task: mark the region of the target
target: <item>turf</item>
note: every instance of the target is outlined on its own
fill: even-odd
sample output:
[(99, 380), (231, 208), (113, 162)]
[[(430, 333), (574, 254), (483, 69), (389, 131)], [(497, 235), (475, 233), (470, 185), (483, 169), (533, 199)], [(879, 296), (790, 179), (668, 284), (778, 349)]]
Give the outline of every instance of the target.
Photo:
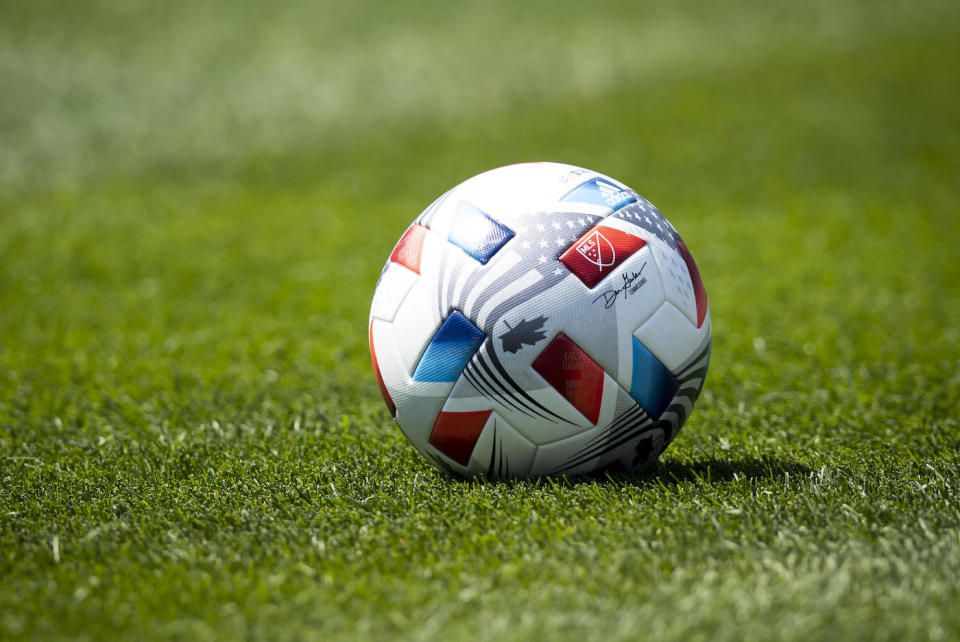
[[(960, 278), (958, 209), (960, 10), (954, 2), (677, 5), (513, 3), (399, 5), (290, 3), (267, 10), (251, 4), (7, 3), (0, 26), (0, 521), (0, 638), (19, 639), (684, 639), (956, 639), (960, 634)], [(714, 323), (714, 353), (706, 388), (688, 425), (655, 467), (641, 474), (507, 483), (453, 480), (427, 466), (392, 424), (369, 368), (365, 323), (374, 282), (393, 243), (421, 208), (454, 183), (492, 166), (530, 159), (560, 160), (602, 170), (637, 188), (671, 218), (694, 252), (707, 285)]]

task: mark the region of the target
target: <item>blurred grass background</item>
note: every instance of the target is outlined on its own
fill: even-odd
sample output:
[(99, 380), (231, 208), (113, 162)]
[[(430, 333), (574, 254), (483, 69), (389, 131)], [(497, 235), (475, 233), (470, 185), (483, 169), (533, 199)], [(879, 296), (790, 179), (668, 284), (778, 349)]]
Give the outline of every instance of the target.
[[(311, 638), (698, 639), (955, 639), (959, 633), (960, 429), (960, 276), (958, 219), (960, 6), (952, 2), (496, 3), (444, 3), (13, 2), (0, 9), (0, 637), (46, 639)], [(622, 179), (657, 204), (689, 242), (705, 279), (715, 324), (711, 375), (693, 418), (656, 468), (640, 476), (498, 484), (451, 481), (421, 462), (388, 418), (369, 369), (365, 321), (375, 279), (394, 242), (421, 208), (452, 184), (498, 164), (539, 159), (576, 163)]]

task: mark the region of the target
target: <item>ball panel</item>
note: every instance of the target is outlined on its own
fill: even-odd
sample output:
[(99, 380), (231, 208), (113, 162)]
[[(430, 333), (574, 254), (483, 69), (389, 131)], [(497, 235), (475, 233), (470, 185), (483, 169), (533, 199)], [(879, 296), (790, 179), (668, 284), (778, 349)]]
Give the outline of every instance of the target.
[(515, 252), (505, 251), (502, 255), (485, 267), (478, 271), (479, 277), (469, 284), (463, 304), (463, 313), (472, 318), (476, 318), (476, 309), (492, 300), (498, 302), (505, 298), (501, 287), (493, 287), (497, 285), (506, 284), (511, 281), (511, 271), (521, 263), (522, 257)]
[(439, 452), (461, 466), (466, 466), (482, 431), (490, 418), (492, 411), (488, 410), (481, 411), (457, 412), (440, 412), (430, 433), (429, 444)]
[(371, 308), (371, 316), (385, 321), (392, 321), (404, 299), (418, 279), (418, 274), (401, 265), (390, 262), (381, 276), (375, 292)]
[(628, 451), (624, 453), (622, 461), (627, 468), (638, 469), (650, 465), (657, 459), (669, 443), (667, 434), (660, 423), (647, 431), (633, 443), (629, 445)]
[(448, 241), (461, 249), (474, 259), (484, 265), (511, 239), (515, 236), (515, 232), (504, 225), (468, 201), (462, 200), (458, 205), (451, 229), (448, 233)]
[(587, 203), (602, 206), (614, 211), (637, 201), (636, 195), (627, 187), (614, 184), (610, 179), (604, 177), (595, 177), (579, 185), (563, 196), (560, 200)]
[(482, 353), (468, 365), (444, 406), (444, 410), (468, 410), (493, 408), (519, 432), (535, 443), (546, 443), (582, 432), (591, 427), (586, 418), (560, 396), (558, 392), (541, 381), (538, 388), (524, 386), (522, 394), (513, 389), (485, 359)]
[[(535, 270), (529, 270), (487, 296), (475, 314), (478, 324), (489, 329), (493, 328), (495, 324), (487, 324), (491, 319), (500, 318), (504, 315), (497, 310), (507, 307), (514, 309), (513, 301), (521, 299), (535, 289), (535, 286), (543, 280), (543, 275)], [(508, 322), (504, 319), (503, 323), (510, 329)]]
[(592, 289), (608, 275), (618, 270), (618, 266), (634, 253), (643, 247), (647, 243), (637, 236), (619, 230), (612, 226), (601, 223), (595, 226), (574, 241), (558, 259), (569, 270), (588, 288)]
[(632, 341), (630, 330), (644, 324), (662, 304), (664, 299), (664, 291), (658, 267), (649, 248), (645, 249), (624, 266), (628, 279), (620, 278), (627, 288), (624, 292), (627, 296), (620, 295), (615, 303), (617, 353), (620, 357), (616, 376), (620, 384), (628, 388), (632, 382), (632, 360), (625, 356), (632, 354)]
[(699, 329), (703, 324), (707, 309), (707, 298), (703, 282), (698, 268), (691, 254), (686, 246), (681, 240), (677, 242), (678, 249), (684, 260), (691, 278), (695, 299), (697, 318), (696, 324)]
[(603, 390), (604, 370), (573, 341), (563, 333), (558, 333), (532, 363), (532, 368), (585, 417), (593, 425), (598, 421)]
[(413, 376), (413, 381), (455, 382), (466, 365), (486, 338), (483, 332), (475, 326), (459, 311), (454, 310), (446, 318), (428, 344), (416, 367)]
[(495, 411), (475, 445), (468, 467), (468, 473), (485, 475), (489, 478), (499, 479), (522, 478), (529, 475), (537, 447), (518, 432)]
[(511, 165), (490, 170), (473, 177), (462, 183), (456, 188), (458, 197), (469, 201), (486, 212), (495, 212), (504, 224), (509, 225), (508, 218), (533, 211), (552, 211), (565, 209), (556, 205), (560, 200), (574, 186), (600, 175), (592, 171), (570, 165), (543, 162)]
[(573, 474), (588, 472), (614, 462), (619, 462), (629, 466), (632, 461), (632, 450), (637, 440), (645, 433), (654, 427), (654, 423), (624, 389), (608, 376), (605, 381), (604, 392), (604, 405), (598, 425), (579, 434), (547, 444), (539, 444), (531, 474), (544, 475), (564, 473)]
[(427, 444), (431, 430), (446, 400), (447, 395), (453, 384), (442, 383), (420, 384), (408, 388), (405, 394), (395, 393), (394, 398), (397, 408), (396, 422), (407, 438), (422, 452)]
[(632, 343), (632, 373), (630, 394), (644, 409), (648, 415), (654, 419), (659, 419), (670, 404), (679, 387), (679, 383), (673, 375), (641, 341), (634, 336)]
[(654, 252), (664, 284), (665, 298), (684, 314), (691, 324), (697, 325), (697, 315), (696, 298), (691, 277), (685, 261), (679, 251), (663, 243), (653, 243)]
[(391, 323), (377, 319), (372, 319), (370, 323), (369, 337), (371, 349), (375, 354), (380, 374), (387, 392), (396, 404), (395, 395), (401, 395), (409, 385), (410, 381), (408, 375), (403, 366), (403, 361), (393, 336)]
[(374, 348), (384, 385), (396, 408), (395, 419), (406, 436), (422, 451), (435, 420), (453, 387), (454, 383), (414, 382), (407, 370), (395, 337), (392, 324), (375, 318), (371, 324), (371, 344)]
[(643, 323), (633, 332), (633, 336), (646, 346), (670, 371), (675, 372), (694, 354), (702, 343), (704, 336), (709, 336), (709, 323), (699, 329), (672, 302), (664, 301), (648, 320)]
[(406, 373), (412, 375), (423, 354), (442, 322), (436, 303), (435, 289), (428, 279), (421, 278), (412, 287), (398, 309), (392, 323), (392, 332), (395, 337)]
[(661, 418), (661, 422), (669, 423), (670, 434), (668, 438), (668, 443), (684, 425), (692, 410), (705, 381), (709, 365), (711, 345), (710, 338), (706, 337), (704, 342), (690, 361), (677, 375), (679, 386), (676, 395), (667, 410)]
[(390, 261), (400, 265), (419, 275), (420, 273), (420, 261), (422, 246), (428, 229), (418, 224), (415, 224), (410, 226), (406, 232), (395, 247), (390, 257)]
[(396, 417), (396, 406), (386, 387), (378, 362), (373, 336), (373, 325), (371, 321), (368, 333), (372, 365), (382, 397), (390, 412), (391, 416)]
[(600, 460), (599, 456), (592, 456), (573, 464), (567, 464), (571, 451), (584, 443), (590, 437), (587, 435), (580, 435), (548, 444), (542, 444), (537, 447), (536, 454), (531, 469), (531, 474), (536, 476), (545, 475), (566, 474), (571, 475), (590, 472), (598, 467)]
[(711, 316), (709, 311), (708, 311), (703, 328), (701, 332), (702, 336), (701, 342), (697, 349), (693, 352), (691, 357), (679, 368), (678, 377), (684, 377), (692, 370), (702, 368), (705, 372), (709, 365), (712, 348), (712, 336), (710, 331), (711, 323)]

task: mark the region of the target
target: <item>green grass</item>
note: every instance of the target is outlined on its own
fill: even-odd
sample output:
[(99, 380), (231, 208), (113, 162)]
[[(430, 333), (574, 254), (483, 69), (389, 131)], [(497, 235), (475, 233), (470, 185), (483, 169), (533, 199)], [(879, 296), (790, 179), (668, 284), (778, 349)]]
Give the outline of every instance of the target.
[[(960, 260), (960, 121), (959, 116), (960, 9), (953, 3), (688, 4), (664, 8), (630, 3), (433, 6), (286, 4), (270, 11), (239, 4), (6, 3), (0, 23), (0, 490), (0, 638), (23, 639), (638, 639), (956, 639), (960, 634)], [(374, 282), (393, 243), (423, 206), (456, 182), (495, 165), (533, 159), (566, 161), (605, 171), (637, 188), (672, 219), (696, 255), (713, 306), (714, 350), (709, 380), (692, 418), (657, 466), (639, 475), (497, 483), (458, 481), (431, 469), (402, 438), (381, 402), (366, 354), (366, 319)]]

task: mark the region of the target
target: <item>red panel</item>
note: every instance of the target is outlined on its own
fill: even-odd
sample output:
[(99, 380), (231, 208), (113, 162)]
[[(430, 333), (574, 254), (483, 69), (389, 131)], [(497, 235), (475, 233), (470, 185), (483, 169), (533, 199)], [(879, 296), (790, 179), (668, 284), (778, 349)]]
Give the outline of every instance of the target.
[(592, 288), (632, 254), (647, 244), (643, 239), (616, 229), (601, 224), (592, 228), (582, 236), (558, 259), (588, 287)]
[(420, 261), (423, 243), (427, 233), (427, 228), (417, 224), (413, 224), (406, 232), (392, 252), (390, 259), (393, 262), (398, 263), (420, 275)]
[(382, 396), (392, 416), (396, 417), (396, 406), (388, 392), (380, 371), (375, 351), (372, 333), (372, 321), (369, 328), (369, 344), (372, 363), (373, 367)]
[(537, 358), (531, 366), (593, 424), (597, 423), (601, 406), (604, 378), (604, 370), (582, 350), (565, 334), (559, 333)]
[(688, 268), (691, 278), (695, 296), (697, 315), (697, 327), (700, 328), (704, 321), (707, 310), (707, 298), (703, 282), (697, 266), (690, 252), (683, 242), (677, 242), (678, 248)]
[(441, 412), (438, 417), (430, 436), (429, 443), (447, 456), (461, 465), (466, 466), (478, 439), (492, 411), (491, 410), (468, 412)]

